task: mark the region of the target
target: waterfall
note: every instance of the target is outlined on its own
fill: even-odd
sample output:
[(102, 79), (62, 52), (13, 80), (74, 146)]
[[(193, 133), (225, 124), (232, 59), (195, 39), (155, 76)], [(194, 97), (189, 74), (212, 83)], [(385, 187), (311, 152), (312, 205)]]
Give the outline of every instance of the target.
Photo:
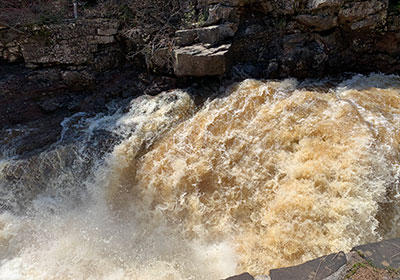
[(277, 81), (246, 80), (231, 86), (225, 94), (196, 107), (189, 93), (179, 90), (163, 93), (155, 97), (144, 96), (134, 99), (128, 104), (112, 104), (108, 112), (96, 115), (78, 113), (64, 120), (59, 141), (40, 154), (24, 159), (14, 156), (10, 146), (0, 148), (0, 279), (220, 279), (245, 271), (255, 274), (265, 274), (273, 268), (297, 264), (339, 250), (348, 250), (355, 245), (400, 235), (399, 225), (400, 125), (400, 77), (392, 75), (372, 74), (368, 76), (357, 75), (339, 82), (327, 79), (299, 81), (292, 79)]

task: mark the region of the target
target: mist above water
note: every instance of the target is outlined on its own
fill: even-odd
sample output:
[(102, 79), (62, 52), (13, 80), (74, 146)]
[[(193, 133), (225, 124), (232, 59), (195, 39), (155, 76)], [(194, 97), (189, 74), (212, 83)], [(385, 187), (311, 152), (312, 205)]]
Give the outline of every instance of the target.
[(271, 81), (246, 80), (229, 88), (224, 96), (208, 102), (201, 108), (196, 108), (189, 94), (182, 91), (164, 93), (156, 97), (143, 96), (131, 101), (127, 111), (114, 106), (107, 114), (92, 116), (81, 113), (64, 120), (61, 140), (47, 151), (29, 159), (14, 159), (7, 146), (0, 161), (0, 259), (0, 279), (221, 279), (246, 270), (254, 274), (265, 274), (272, 268), (297, 264), (322, 255), (386, 237), (399, 236), (399, 207), (400, 77), (375, 74), (368, 76), (359, 75), (332, 86), (332, 81), (309, 81), (301, 83), (295, 80)]

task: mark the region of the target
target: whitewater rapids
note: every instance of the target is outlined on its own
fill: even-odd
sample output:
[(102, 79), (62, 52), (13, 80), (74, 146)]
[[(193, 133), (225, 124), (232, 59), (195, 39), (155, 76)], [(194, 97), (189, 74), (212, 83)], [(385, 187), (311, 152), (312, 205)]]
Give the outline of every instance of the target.
[[(189, 93), (180, 90), (164, 93), (154, 97), (143, 96), (131, 101), (127, 110), (112, 105), (108, 114), (91, 115), (79, 113), (63, 121), (63, 131), (58, 142), (44, 152), (28, 159), (20, 159), (13, 155), (9, 145), (0, 148), (0, 279), (175, 279), (220, 279), (245, 271), (255, 274), (266, 274), (273, 268), (298, 264), (325, 254), (349, 249), (356, 245), (400, 235), (399, 217), (400, 141), (400, 77), (372, 73), (368, 76), (356, 75), (339, 83), (329, 80), (300, 82), (296, 80), (270, 81), (247, 80), (230, 87), (225, 94), (197, 108)], [(23, 126), (9, 130), (11, 136), (24, 132)]]

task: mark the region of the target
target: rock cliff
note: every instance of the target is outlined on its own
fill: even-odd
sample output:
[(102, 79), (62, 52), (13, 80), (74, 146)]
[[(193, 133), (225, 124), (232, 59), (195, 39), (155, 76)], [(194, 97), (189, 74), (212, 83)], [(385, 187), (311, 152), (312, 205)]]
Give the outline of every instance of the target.
[[(172, 57), (173, 72), (177, 77), (194, 76), (198, 77), (228, 74), (233, 65), (233, 72), (253, 77), (271, 78), (292, 76), (299, 77), (321, 76), (349, 71), (360, 72), (380, 71), (390, 73), (398, 71), (400, 67), (400, 25), (399, 8), (396, 1), (382, 0), (354, 1), (349, 0), (197, 0), (196, 12), (202, 14), (203, 22), (192, 23), (193, 28), (176, 30), (174, 38), (170, 38), (175, 44), (170, 48), (154, 48), (148, 61), (148, 66), (159, 73), (169, 74), (169, 63)], [(92, 73), (104, 72), (122, 63), (124, 56), (130, 50), (125, 47), (140, 48), (140, 42), (126, 42), (119, 29), (120, 23), (117, 19), (106, 19), (102, 18), (73, 21), (21, 30), (0, 26), (0, 57), (9, 62), (23, 61), (28, 68), (61, 66), (75, 73), (62, 73), (64, 82), (68, 84), (88, 86), (93, 82)]]
[[(199, 1), (198, 6), (208, 14), (208, 18), (203, 27), (189, 30), (181, 30), (176, 33), (178, 45), (186, 45), (175, 51), (175, 73), (179, 76), (191, 75), (202, 76), (208, 73), (192, 73), (192, 68), (203, 68), (202, 64), (207, 51), (201, 51), (202, 48), (214, 48), (219, 45), (229, 45), (229, 55), (218, 56), (219, 74), (226, 71), (228, 65), (234, 65), (233, 70), (246, 76), (265, 78), (271, 78), (292, 76), (299, 77), (321, 76), (349, 71), (360, 72), (380, 71), (390, 73), (398, 71), (400, 67), (398, 56), (400, 52), (400, 21), (394, 3), (384, 0), (355, 1), (333, 0), (289, 0), (285, 1), (263, 0), (212, 0), (208, 1)], [(180, 60), (183, 52), (192, 59)], [(223, 57), (226, 66), (219, 62)], [(193, 47), (198, 51), (192, 52)], [(188, 48), (189, 43), (192, 47)]]

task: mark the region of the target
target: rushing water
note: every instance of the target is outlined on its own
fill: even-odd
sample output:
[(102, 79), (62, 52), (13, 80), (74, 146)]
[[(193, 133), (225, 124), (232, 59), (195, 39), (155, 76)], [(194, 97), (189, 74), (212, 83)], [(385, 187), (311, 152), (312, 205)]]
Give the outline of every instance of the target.
[[(0, 162), (0, 279), (220, 279), (246, 270), (254, 274), (265, 274), (272, 268), (297, 264), (330, 252), (349, 249), (354, 245), (400, 235), (399, 219), (400, 139), (400, 77), (373, 74), (369, 76), (357, 75), (338, 84), (328, 80), (299, 82), (293, 79), (266, 82), (247, 80), (228, 89), (226, 95), (208, 102), (200, 109), (196, 108), (189, 94), (182, 91), (164, 93), (156, 97), (141, 97), (131, 101), (128, 110), (111, 107), (109, 113), (94, 116), (79, 113), (62, 122), (63, 131), (59, 141), (43, 153), (24, 160), (12, 157), (12, 147), (8, 144), (3, 147)], [(23, 126), (10, 131), (10, 136), (23, 132)]]

